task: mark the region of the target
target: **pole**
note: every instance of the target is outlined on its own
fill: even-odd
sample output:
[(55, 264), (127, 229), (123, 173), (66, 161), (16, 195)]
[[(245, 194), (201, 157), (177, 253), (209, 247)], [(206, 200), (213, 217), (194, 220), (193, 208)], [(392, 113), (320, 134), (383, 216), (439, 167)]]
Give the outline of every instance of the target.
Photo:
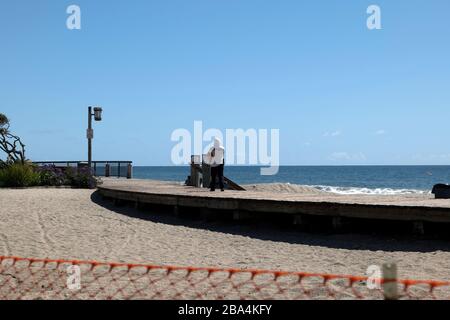
[(132, 165), (130, 162), (127, 167), (127, 179), (132, 179)]
[(92, 107), (88, 107), (88, 131), (87, 135), (88, 141), (88, 165), (89, 169), (91, 169), (92, 159)]
[(394, 263), (385, 263), (387, 264), (383, 264), (383, 292), (385, 300), (396, 300), (400, 297), (398, 296), (397, 277), (397, 265)]

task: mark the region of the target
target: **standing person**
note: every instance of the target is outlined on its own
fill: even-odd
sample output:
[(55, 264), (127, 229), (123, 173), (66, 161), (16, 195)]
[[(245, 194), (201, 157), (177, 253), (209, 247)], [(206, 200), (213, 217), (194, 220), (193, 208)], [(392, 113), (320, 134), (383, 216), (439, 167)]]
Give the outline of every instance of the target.
[(206, 162), (210, 165), (211, 169), (211, 173), (210, 190), (215, 192), (216, 182), (216, 177), (218, 178), (221, 191), (224, 191), (223, 173), (224, 173), (224, 154), (225, 150), (222, 144), (220, 139), (214, 137), (214, 144), (209, 151), (206, 156)]

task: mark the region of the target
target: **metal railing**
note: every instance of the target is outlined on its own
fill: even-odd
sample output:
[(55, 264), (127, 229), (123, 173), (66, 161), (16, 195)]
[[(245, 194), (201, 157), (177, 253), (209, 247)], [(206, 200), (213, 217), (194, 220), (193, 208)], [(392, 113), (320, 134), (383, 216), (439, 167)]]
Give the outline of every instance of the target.
[[(92, 161), (92, 171), (95, 176), (103, 176), (108, 177), (112, 176), (123, 177), (130, 179), (132, 178), (132, 161)], [(32, 163), (39, 166), (52, 165), (58, 167), (88, 167), (88, 161), (36, 161)], [(126, 169), (121, 167), (126, 166)], [(113, 171), (114, 168), (118, 169)], [(100, 172), (103, 171), (103, 174)], [(103, 170), (100, 169), (103, 168)]]

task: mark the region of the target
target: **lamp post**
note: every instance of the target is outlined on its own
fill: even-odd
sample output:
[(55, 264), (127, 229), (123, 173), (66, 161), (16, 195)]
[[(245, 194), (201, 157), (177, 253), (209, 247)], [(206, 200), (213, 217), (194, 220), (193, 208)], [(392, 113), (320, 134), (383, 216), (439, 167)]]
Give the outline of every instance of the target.
[[(92, 128), (92, 117), (94, 116), (95, 121), (101, 121), (102, 119), (102, 108), (98, 107), (94, 107), (89, 106), (88, 109), (88, 127), (87, 131), (88, 147), (88, 166), (91, 171), (92, 165), (92, 140), (94, 136), (94, 132)], [(92, 108), (94, 111), (94, 113), (92, 113)]]

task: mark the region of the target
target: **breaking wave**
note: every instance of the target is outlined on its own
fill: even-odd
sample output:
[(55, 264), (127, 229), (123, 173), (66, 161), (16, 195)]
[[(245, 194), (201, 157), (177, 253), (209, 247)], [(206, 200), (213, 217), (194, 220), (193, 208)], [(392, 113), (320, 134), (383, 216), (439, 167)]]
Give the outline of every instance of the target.
[(413, 194), (430, 194), (431, 191), (411, 189), (403, 189), (381, 188), (373, 188), (351, 187), (346, 187), (324, 186), (319, 185), (317, 186), (311, 186), (321, 191), (333, 193), (337, 194), (350, 195), (356, 195), (360, 194), (371, 195), (392, 195)]

